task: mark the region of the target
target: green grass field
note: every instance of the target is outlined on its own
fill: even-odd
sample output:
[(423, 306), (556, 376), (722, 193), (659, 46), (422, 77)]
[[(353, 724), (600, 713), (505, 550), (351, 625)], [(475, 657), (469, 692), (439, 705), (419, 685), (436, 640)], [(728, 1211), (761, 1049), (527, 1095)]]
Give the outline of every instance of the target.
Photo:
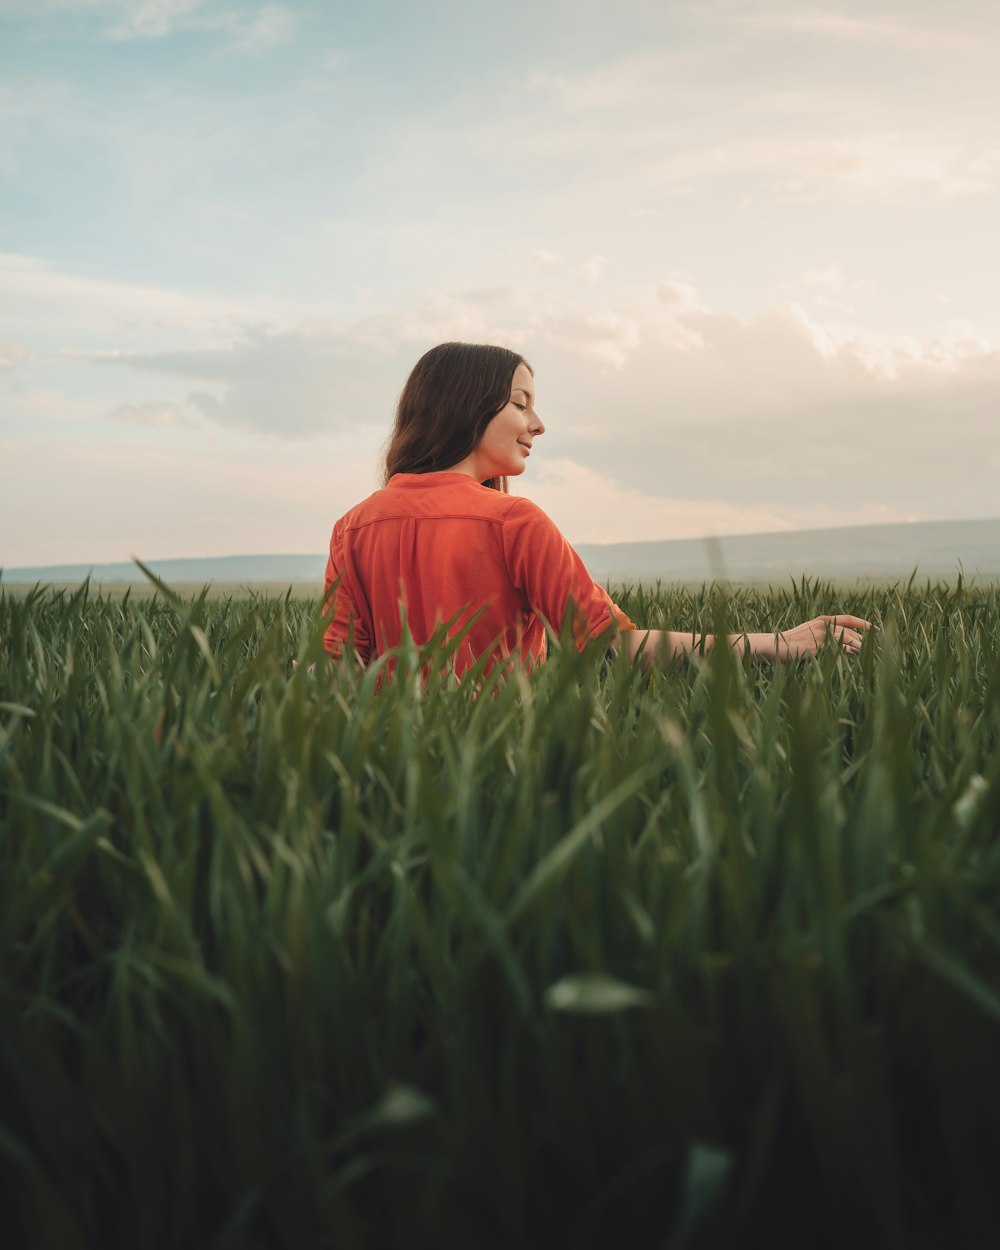
[(536, 673), (458, 682), (440, 672), (440, 648), (403, 650), (393, 681), (323, 658), (318, 601), (267, 596), (136, 599), (44, 590), (0, 597), (0, 1185), (5, 1245), (48, 1248), (557, 1247), (978, 1247), (996, 1244), (1000, 1166), (1000, 589), (990, 585), (833, 588), (810, 582), (773, 589), (616, 588), (626, 612), (650, 627), (709, 629), (783, 627), (836, 607), (880, 624), (855, 661), (833, 651), (793, 667), (757, 667), (719, 647), (705, 661), (645, 678), (623, 661), (559, 646)]

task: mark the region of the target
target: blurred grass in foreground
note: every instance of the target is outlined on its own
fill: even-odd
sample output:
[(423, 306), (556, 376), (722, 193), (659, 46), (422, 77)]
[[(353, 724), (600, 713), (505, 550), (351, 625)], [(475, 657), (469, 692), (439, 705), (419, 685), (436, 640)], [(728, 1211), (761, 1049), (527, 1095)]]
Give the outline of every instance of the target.
[(82, 591), (0, 595), (0, 1194), (10, 1245), (74, 1247), (686, 1247), (751, 1245), (948, 1247), (992, 1244), (1000, 1202), (1000, 589), (911, 585), (841, 592), (810, 582), (772, 590), (617, 588), (624, 610), (649, 627), (753, 630), (792, 624), (836, 605), (880, 623), (856, 661), (832, 651), (797, 667), (755, 668), (720, 647), (707, 662), (644, 679), (622, 660), (560, 648), (531, 676), (455, 682), (404, 648), (394, 682), (323, 658), (318, 602), (275, 597), (110, 599)]

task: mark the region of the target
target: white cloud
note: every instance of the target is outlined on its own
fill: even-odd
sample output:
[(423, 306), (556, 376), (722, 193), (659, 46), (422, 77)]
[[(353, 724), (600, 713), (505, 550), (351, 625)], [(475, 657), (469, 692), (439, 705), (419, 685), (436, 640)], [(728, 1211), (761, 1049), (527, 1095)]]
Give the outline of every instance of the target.
[(806, 286), (832, 293), (840, 293), (849, 287), (839, 265), (832, 264), (824, 268), (814, 268), (803, 272), (802, 279)]
[(703, 3), (688, 9), (689, 16), (717, 26), (730, 26), (738, 29), (788, 33), (828, 40), (938, 52), (945, 47), (957, 52), (977, 47), (975, 36), (959, 28), (952, 22), (931, 24), (880, 15), (857, 16), (828, 9), (799, 10), (785, 9), (754, 11), (748, 7), (738, 10)]
[(919, 516), (931, 498), (938, 515), (994, 512), (1000, 385), (1000, 350), (973, 327), (956, 322), (930, 340), (876, 334), (842, 323), (823, 324), (791, 303), (745, 321), (709, 309), (692, 285), (674, 281), (629, 302), (599, 311), (579, 307), (579, 301), (518, 290), (439, 296), (411, 308), (349, 324), (299, 326), (276, 333), (250, 332), (221, 348), (122, 355), (107, 360), (116, 367), (179, 377), (207, 388), (190, 399), (202, 416), (224, 428), (264, 431), (283, 439), (367, 430), (372, 443), (389, 428), (394, 399), (412, 362), (431, 343), (452, 339), (505, 342), (526, 353), (537, 371), (540, 411), (549, 428), (537, 463), (573, 464), (578, 487), (586, 472), (600, 473), (610, 491), (633, 492), (637, 517), (649, 499), (650, 517), (689, 515), (688, 529), (703, 527), (707, 510), (720, 517), (719, 528), (858, 520), (888, 519), (880, 509)]
[(104, 9), (119, 0), (0, 0), (0, 17), (19, 19), (36, 15), (57, 14), (86, 14)]
[(829, 137), (795, 137), (737, 140), (706, 149), (681, 153), (662, 163), (664, 178), (702, 183), (738, 175), (744, 180), (758, 178), (760, 183), (745, 182), (744, 200), (793, 204), (828, 199), (863, 202), (905, 201), (916, 195), (931, 195), (946, 199), (992, 193), (1000, 187), (1000, 151), (995, 138), (976, 139), (944, 131), (909, 132), (880, 131)]
[(225, 334), (228, 340), (235, 325), (281, 325), (302, 309), (272, 298), (249, 300), (190, 293), (160, 286), (123, 282), (62, 270), (38, 258), (0, 252), (0, 335), (18, 327), (42, 339), (59, 339), (64, 346), (76, 339), (88, 340), (97, 334), (125, 343), (140, 335), (158, 339), (196, 334), (203, 341), (206, 336)]
[[(661, 215), (697, 234), (699, 212), (712, 219), (719, 204), (758, 205), (923, 203), (927, 198), (956, 199), (990, 195), (1000, 189), (1000, 132), (995, 121), (995, 74), (979, 66), (965, 74), (941, 52), (928, 73), (918, 74), (908, 62), (903, 73), (883, 49), (851, 79), (846, 50), (825, 54), (822, 71), (811, 74), (808, 59), (763, 61), (734, 37), (732, 44), (652, 42), (649, 49), (561, 71), (528, 73), (521, 89), (487, 112), (475, 105), (407, 117), (382, 138), (368, 174), (373, 196), (400, 195), (434, 174), (427, 194), (462, 196), (472, 178), (485, 178), (493, 151), (517, 152), (519, 174), (536, 191), (533, 212), (543, 206), (573, 236), (582, 221), (598, 231), (627, 214), (639, 221)], [(935, 84), (935, 107), (929, 107), (928, 76)]]
[[(604, 48), (594, 48), (590, 56), (553, 59), (544, 69), (527, 69), (520, 81), (518, 95), (527, 117), (544, 117), (547, 106), (556, 106), (582, 124), (594, 118), (618, 119), (630, 114), (642, 133), (650, 121), (676, 122), (679, 130), (700, 123), (702, 112), (744, 85), (716, 73), (720, 56), (731, 70), (733, 62), (729, 51), (714, 40), (694, 40), (686, 30), (679, 39), (647, 31), (647, 37), (613, 42), (623, 51), (609, 56)], [(681, 108), (686, 101), (689, 109), (683, 116), (656, 113), (666, 102)], [(619, 144), (628, 147), (634, 135), (626, 129), (619, 130)]]
[(234, 24), (236, 48), (244, 52), (256, 55), (262, 54), (290, 41), (293, 35), (299, 19), (292, 9), (274, 4), (264, 4), (248, 22)]
[(67, 17), (102, 19), (101, 37), (118, 42), (164, 39), (179, 32), (195, 31), (225, 35), (236, 50), (254, 55), (262, 54), (290, 40), (298, 23), (298, 16), (293, 9), (284, 5), (265, 3), (249, 13), (225, 0), (221, 4), (214, 0), (1, 0), (0, 17), (32, 20), (36, 25), (36, 33), (65, 35), (63, 23)]
[[(989, 515), (997, 510), (993, 476), (1000, 454), (999, 424), (1000, 353), (970, 338), (949, 337), (923, 342), (816, 325), (798, 309), (785, 307), (745, 323), (714, 313), (690, 315), (699, 328), (703, 346), (692, 350), (671, 350), (649, 332), (616, 377), (562, 374), (563, 410), (590, 417), (559, 437), (559, 453), (581, 463), (597, 465), (615, 482), (647, 494), (693, 501), (720, 498), (734, 508), (765, 505), (780, 517), (801, 519), (812, 510), (837, 508), (836, 516), (848, 522), (882, 504), (894, 511)], [(621, 413), (609, 426), (600, 413)]]
[(0, 372), (9, 372), (31, 360), (32, 353), (25, 348), (13, 342), (0, 342)]
[(516, 484), (517, 493), (528, 493), (575, 543), (605, 543), (635, 540), (640, 533), (675, 538), (700, 537), (709, 534), (764, 532), (790, 528), (788, 521), (770, 506), (739, 506), (717, 497), (699, 499), (669, 498), (624, 486), (597, 468), (566, 459), (542, 465), (535, 481)]
[(547, 272), (556, 272), (565, 268), (565, 258), (559, 254), (539, 248), (532, 253), (532, 259), (538, 267)]
[(102, 410), (101, 406), (95, 404), (55, 385), (23, 386), (5, 399), (0, 410), (0, 420), (6, 428), (12, 431), (45, 427), (50, 429), (71, 425), (83, 425), (92, 421)]
[[(362, 422), (383, 421), (399, 383), (392, 376), (401, 369), (398, 338), (381, 345), (373, 343), (363, 323), (347, 332), (334, 327), (304, 327), (273, 333), (253, 331), (226, 346), (158, 353), (129, 353), (107, 357), (94, 357), (95, 362), (180, 377), (206, 387), (192, 393), (189, 401), (198, 412), (220, 426), (259, 431), (281, 437), (299, 438), (345, 429)], [(393, 372), (385, 373), (386, 360), (391, 362)]]
[(796, 282), (783, 284), (781, 290), (785, 302), (804, 304), (813, 316), (828, 323), (854, 318), (856, 313), (854, 298), (859, 295), (870, 294), (874, 289), (872, 282), (848, 275), (839, 263), (830, 263), (824, 266), (814, 266), (803, 271)]
[(106, 33), (113, 38), (158, 37), (169, 34), (203, 5), (204, 0), (4, 0), (0, 5), (0, 15), (20, 19), (55, 19), (99, 17), (112, 24), (105, 27)]
[[(88, 488), (88, 525), (72, 535), (41, 516), (16, 563), (126, 558), (132, 550), (145, 555), (224, 554), (233, 550), (320, 550), (332, 520), (377, 485), (378, 449), (388, 431), (394, 399), (410, 366), (429, 343), (452, 337), (515, 341), (535, 365), (540, 411), (548, 427), (526, 474), (513, 489), (537, 500), (574, 542), (608, 542), (995, 513), (995, 482), (1000, 469), (996, 394), (1000, 393), (1000, 355), (960, 325), (930, 344), (829, 330), (791, 308), (746, 323), (705, 309), (672, 314), (653, 296), (619, 312), (617, 326), (549, 305), (532, 315), (529, 296), (499, 292), (466, 300), (454, 297), (354, 325), (250, 336), (203, 359), (195, 354), (119, 362), (187, 380), (211, 374), (211, 389), (189, 394), (188, 401), (141, 401), (117, 408), (115, 422), (147, 427), (142, 444), (84, 432), (41, 445), (19, 438), (18, 474), (0, 487), (0, 511), (30, 517), (37, 497), (77, 499), (81, 472)], [(60, 395), (30, 397), (34, 412), (63, 417)], [(679, 346), (671, 322), (698, 324), (698, 345)], [(623, 353), (617, 366), (609, 363), (601, 343)]]
[(672, 278), (656, 286), (656, 297), (660, 304), (675, 314), (707, 310), (702, 298), (696, 287), (687, 280), (680, 278)]
[(202, 0), (119, 0), (113, 6), (120, 14), (108, 33), (112, 38), (125, 40), (137, 38), (159, 38), (174, 32), (178, 27), (190, 24), (191, 15), (202, 6)]
[(198, 424), (182, 406), (172, 402), (148, 402), (137, 404), (121, 404), (111, 414), (111, 419), (126, 424), (156, 429), (192, 427)]

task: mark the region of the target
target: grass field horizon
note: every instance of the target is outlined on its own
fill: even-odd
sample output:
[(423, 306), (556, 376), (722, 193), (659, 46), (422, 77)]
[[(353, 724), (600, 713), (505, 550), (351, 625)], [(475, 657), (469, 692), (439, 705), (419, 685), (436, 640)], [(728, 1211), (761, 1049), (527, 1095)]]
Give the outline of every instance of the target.
[[(194, 601), (203, 595), (210, 600), (226, 600), (286, 598), (300, 602), (315, 599), (322, 589), (314, 582), (231, 582), (216, 580), (209, 582), (157, 582), (146, 579), (138, 582), (86, 582), (90, 594), (112, 600), (152, 600), (163, 595), (162, 584), (184, 601)], [(673, 593), (695, 594), (758, 592), (779, 593), (800, 583), (803, 579), (789, 576), (781, 580), (767, 577), (715, 580), (709, 578), (667, 579), (655, 577), (620, 580), (607, 578), (597, 580), (615, 597), (628, 586), (655, 595)], [(909, 585), (919, 591), (948, 591), (961, 587), (989, 590), (1000, 587), (1000, 574), (989, 577), (967, 576), (959, 571), (952, 577), (919, 576), (868, 578), (828, 577), (821, 580), (829, 589), (832, 603), (838, 604), (846, 597), (854, 597), (875, 590)], [(80, 591), (85, 583), (73, 582), (0, 584), (0, 591), (15, 597), (23, 597), (39, 591), (71, 595)], [(646, 622), (641, 622), (642, 628), (653, 628)]]
[[(854, 526), (638, 542), (575, 544), (593, 577), (605, 582), (674, 582), (692, 585), (726, 580), (736, 584), (769, 584), (807, 576), (843, 584), (893, 582), (916, 572), (918, 580), (954, 580), (961, 571), (965, 579), (1000, 580), (1000, 518)], [(290, 587), (305, 595), (322, 582), (326, 556), (318, 552), (281, 555), (253, 554), (212, 557), (142, 559), (143, 563), (170, 584), (196, 590), (207, 584), (229, 587), (248, 586), (283, 593)], [(115, 563), (69, 564), (0, 568), (0, 584), (19, 591), (38, 583), (68, 588), (79, 585), (89, 574), (93, 586), (141, 585), (146, 579), (135, 561)]]

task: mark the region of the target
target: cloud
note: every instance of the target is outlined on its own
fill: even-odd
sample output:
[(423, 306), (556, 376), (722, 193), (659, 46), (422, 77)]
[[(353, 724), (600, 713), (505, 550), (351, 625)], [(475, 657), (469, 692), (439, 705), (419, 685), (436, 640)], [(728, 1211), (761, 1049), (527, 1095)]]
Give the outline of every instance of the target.
[(849, 285), (844, 276), (839, 265), (833, 264), (824, 267), (818, 267), (804, 271), (801, 277), (803, 282), (806, 286), (832, 293), (840, 293), (848, 289)]
[[(257, 56), (291, 40), (299, 19), (293, 8), (267, 3), (249, 13), (227, 3), (220, 4), (212, 0), (5, 0), (0, 6), (0, 17), (32, 20), (37, 31), (65, 36), (65, 18), (101, 19), (100, 37), (117, 42), (163, 39), (182, 32), (217, 33), (227, 37), (236, 50)], [(46, 20), (49, 24), (47, 29), (38, 25)]]
[(577, 301), (524, 291), (502, 290), (436, 297), (409, 309), (345, 324), (300, 326), (277, 333), (251, 331), (222, 347), (185, 352), (119, 355), (104, 362), (116, 367), (179, 376), (204, 388), (189, 401), (207, 419), (222, 427), (261, 431), (285, 439), (388, 429), (395, 397), (416, 357), (432, 343), (452, 339), (505, 342), (526, 353), (538, 376), (539, 408), (548, 427), (541, 455), (563, 464), (598, 473), (615, 490), (688, 508), (699, 519), (714, 508), (731, 527), (815, 516), (815, 523), (887, 518), (880, 509), (916, 515), (933, 498), (935, 515), (995, 512), (995, 475), (1000, 469), (1000, 441), (997, 436), (1000, 350), (972, 327), (954, 323), (932, 340), (874, 334), (845, 324), (823, 324), (792, 303), (745, 321), (709, 308), (693, 286), (676, 280), (612, 309), (582, 310)]
[(201, 341), (224, 335), (227, 339), (240, 327), (251, 325), (281, 325), (302, 309), (272, 298), (238, 299), (204, 293), (196, 295), (168, 287), (125, 282), (62, 270), (36, 257), (0, 252), (0, 307), (17, 313), (7, 318), (0, 312), (0, 334), (4, 325), (17, 326), (41, 339), (59, 342), (62, 355), (73, 355), (66, 342), (92, 341), (96, 335), (115, 343), (108, 351), (121, 351), (119, 344), (145, 339), (160, 341), (165, 337), (185, 341), (190, 335)]
[(870, 294), (875, 288), (871, 282), (849, 275), (839, 263), (832, 262), (822, 266), (813, 266), (800, 273), (797, 281), (781, 284), (779, 289), (786, 303), (802, 304), (809, 310), (810, 314), (827, 322), (848, 320), (857, 314), (853, 300), (855, 296)]
[(0, 372), (9, 372), (31, 360), (33, 354), (25, 348), (15, 343), (9, 342), (0, 342)]
[(384, 347), (373, 341), (363, 323), (347, 330), (336, 327), (301, 327), (276, 333), (253, 329), (226, 346), (158, 353), (120, 353), (108, 356), (92, 355), (93, 363), (176, 376), (198, 383), (201, 389), (191, 392), (190, 403), (201, 415), (220, 426), (268, 433), (280, 437), (300, 438), (348, 428), (358, 424), (387, 422), (402, 362), (395, 358), (399, 347), (398, 336)]
[(111, 38), (127, 40), (137, 38), (160, 38), (172, 33), (180, 27), (190, 25), (192, 16), (202, 5), (202, 0), (134, 0), (127, 2), (119, 2), (111, 6), (121, 14), (108, 32)]
[(86, 14), (104, 9), (118, 0), (0, 0), (0, 18), (21, 19), (35, 15), (68, 14)]
[(700, 294), (694, 285), (682, 278), (674, 278), (657, 285), (655, 293), (659, 303), (676, 314), (707, 310)]
[(65, 20), (75, 18), (99, 18), (112, 25), (102, 27), (110, 38), (160, 37), (172, 33), (178, 26), (190, 21), (195, 11), (203, 6), (205, 0), (4, 0), (0, 5), (0, 18), (47, 20), (60, 25), (61, 33), (65, 34)]
[(1000, 148), (994, 142), (940, 130), (908, 132), (891, 130), (834, 136), (759, 138), (728, 142), (702, 150), (679, 153), (663, 163), (661, 175), (670, 180), (701, 183), (739, 175), (744, 181), (744, 201), (796, 204), (829, 199), (860, 202), (905, 201), (925, 194), (946, 199), (992, 193), (1000, 186)]
[(591, 465), (564, 459), (542, 465), (530, 487), (531, 496), (577, 544), (634, 541), (640, 525), (649, 536), (700, 537), (709, 534), (769, 532), (789, 528), (789, 521), (768, 505), (737, 506), (717, 496), (694, 500), (668, 497), (627, 487)]
[(562, 255), (542, 249), (532, 252), (531, 258), (538, 267), (547, 272), (556, 272), (565, 268), (565, 259)]
[(138, 404), (121, 404), (111, 414), (111, 419), (126, 424), (156, 429), (187, 427), (193, 427), (198, 424), (184, 408), (174, 402), (149, 402)]
[[(451, 338), (508, 342), (533, 361), (546, 431), (516, 492), (532, 496), (575, 542), (621, 541), (995, 513), (1000, 460), (996, 397), (1000, 392), (1000, 353), (983, 335), (957, 321), (927, 341), (819, 323), (793, 304), (744, 321), (712, 309), (693, 285), (675, 280), (632, 300), (601, 311), (527, 289), (437, 295), (410, 307), (349, 323), (317, 323), (273, 331), (236, 329), (229, 342), (192, 350), (74, 357), (75, 368), (132, 373), (131, 389), (154, 373), (182, 384), (188, 397), (118, 404), (113, 422), (146, 427), (143, 440), (110, 439), (106, 419), (91, 437), (80, 424), (72, 457), (56, 439), (64, 464), (22, 456), (51, 491), (86, 466), (88, 484), (105, 483), (98, 528), (73, 538), (82, 559), (105, 558), (122, 540), (120, 518), (128, 509), (130, 549), (159, 554), (237, 550), (307, 550), (320, 545), (330, 522), (376, 485), (378, 449), (389, 429), (395, 397), (414, 361), (429, 344)], [(68, 558), (65, 531), (47, 536), (52, 559)], [(30, 505), (31, 483), (3, 505), (12, 510)], [(31, 394), (27, 406), (42, 415), (41, 398)], [(151, 499), (161, 508), (148, 522)]]
[(298, 22), (298, 16), (289, 8), (273, 4), (264, 4), (250, 20), (242, 24), (234, 23), (235, 45), (241, 51), (255, 55), (263, 54), (291, 40)]
[[(991, 514), (997, 510), (992, 476), (1000, 469), (1000, 440), (997, 436), (1000, 353), (976, 339), (954, 337), (922, 342), (818, 325), (796, 307), (782, 307), (745, 323), (718, 313), (692, 313), (684, 319), (697, 328), (701, 344), (686, 350), (666, 342), (651, 325), (615, 377), (583, 370), (575, 377), (562, 365), (561, 390), (564, 410), (588, 415), (559, 438), (559, 453), (578, 463), (600, 465), (607, 476), (624, 487), (653, 496), (694, 501), (717, 498), (736, 508), (768, 506), (779, 516), (800, 518), (821, 508), (847, 523), (880, 504), (894, 511), (918, 512), (929, 505), (947, 515)], [(620, 413), (620, 418), (602, 423), (600, 413)]]
[[(874, 49), (858, 67), (852, 47), (823, 48), (815, 67), (808, 58), (789, 58), (773, 35), (764, 56), (755, 41), (698, 31), (693, 38), (651, 43), (640, 52), (610, 56), (558, 71), (526, 71), (519, 87), (487, 112), (473, 103), (437, 113), (426, 109), (405, 117), (380, 137), (365, 179), (365, 192), (385, 201), (425, 186), (427, 194), (465, 200), (470, 181), (489, 178), (489, 153), (517, 151), (519, 176), (534, 190), (532, 212), (563, 251), (604, 242), (609, 222), (634, 217), (644, 238), (658, 213), (665, 216), (667, 228), (697, 228), (694, 215), (710, 219), (728, 202), (736, 216), (746, 207), (811, 204), (923, 204), (926, 200), (982, 197), (1000, 190), (1000, 138), (988, 103), (995, 98), (995, 74), (977, 61), (965, 72), (942, 51), (928, 67), (911, 57), (902, 68), (886, 46)], [(929, 107), (928, 80), (943, 104)]]
[(788, 297), (758, 316), (740, 318), (713, 307), (688, 276), (669, 272), (626, 294), (585, 283), (578, 259), (566, 262), (575, 286), (560, 291), (544, 275), (534, 284), (434, 294), (350, 320), (260, 316), (260, 309), (66, 275), (24, 257), (0, 258), (0, 294), (27, 325), (47, 327), (17, 351), (45, 348), (46, 391), (26, 387), (7, 407), (24, 428), (52, 420), (139, 425), (166, 438), (215, 436), (226, 446), (258, 438), (276, 448), (333, 441), (373, 460), (390, 427), (396, 399), (412, 363), (432, 344), (452, 339), (505, 343), (524, 353), (536, 370), (540, 410), (548, 428), (531, 473), (552, 465), (577, 466), (560, 499), (585, 488), (585, 472), (596, 473), (625, 505), (633, 536), (651, 533), (642, 520), (679, 527), (684, 508), (700, 527), (710, 511), (728, 528), (929, 515), (988, 515), (996, 511), (1000, 361), (997, 342), (976, 325), (951, 315), (934, 335), (885, 335), (858, 326), (835, 304), (862, 280), (829, 260), (805, 269), (795, 288), (812, 303)]
[(688, 16), (711, 25), (773, 33), (779, 32), (823, 40), (832, 40), (869, 45), (884, 45), (894, 49), (926, 50), (937, 53), (944, 47), (957, 51), (975, 48), (977, 41), (973, 34), (957, 28), (955, 24), (925, 24), (913, 19), (903, 19), (878, 15), (857, 16), (828, 9), (796, 10), (768, 10), (753, 12), (750, 6), (738, 11), (726, 7), (702, 3), (688, 7)]

